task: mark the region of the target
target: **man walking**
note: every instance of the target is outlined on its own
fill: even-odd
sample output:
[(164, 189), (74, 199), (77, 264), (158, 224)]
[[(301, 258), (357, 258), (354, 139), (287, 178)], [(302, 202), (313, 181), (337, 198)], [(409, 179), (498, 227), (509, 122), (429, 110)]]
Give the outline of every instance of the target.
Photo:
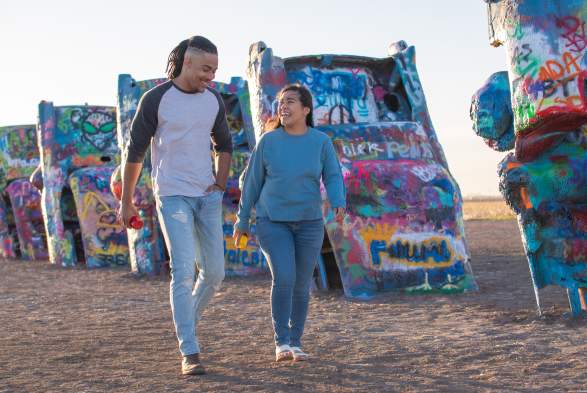
[[(141, 172), (143, 159), (147, 148), (151, 145), (152, 180), (158, 215), (171, 261), (170, 299), (176, 332), (182, 357), (182, 375), (193, 375), (206, 373), (199, 359), (200, 350), (196, 333), (196, 325), (203, 311), (224, 278), (224, 263), (222, 217), (222, 198), (229, 170), (232, 150), (232, 142), (226, 119), (225, 109), (220, 94), (207, 85), (214, 79), (218, 64), (217, 47), (205, 37), (195, 36), (183, 41), (170, 53), (167, 66), (168, 81), (146, 92), (140, 102), (132, 124), (130, 137), (123, 160), (123, 187), (120, 211), (120, 216), (125, 226), (129, 227), (131, 217), (138, 215), (132, 200), (136, 184)], [(215, 155), (215, 174), (212, 167), (211, 147)], [(197, 262), (199, 273), (194, 287), (195, 266)]]

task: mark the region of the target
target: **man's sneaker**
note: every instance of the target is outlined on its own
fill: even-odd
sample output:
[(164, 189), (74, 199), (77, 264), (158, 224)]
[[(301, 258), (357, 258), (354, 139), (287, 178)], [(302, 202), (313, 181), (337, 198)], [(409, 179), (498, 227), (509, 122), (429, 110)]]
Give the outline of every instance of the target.
[(200, 361), (198, 352), (195, 354), (187, 355), (183, 357), (182, 364), (182, 375), (201, 375), (206, 373), (204, 368)]

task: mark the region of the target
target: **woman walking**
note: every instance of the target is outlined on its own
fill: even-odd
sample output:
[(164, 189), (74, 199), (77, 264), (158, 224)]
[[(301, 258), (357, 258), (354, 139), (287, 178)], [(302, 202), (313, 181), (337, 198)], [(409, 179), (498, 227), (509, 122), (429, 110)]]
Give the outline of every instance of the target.
[(337, 221), (342, 222), (345, 208), (345, 192), (342, 174), (332, 142), (327, 135), (313, 128), (312, 105), (312, 95), (303, 85), (286, 85), (278, 94), (278, 115), (267, 124), (267, 129), (272, 130), (261, 137), (251, 157), (245, 173), (236, 224), (234, 230), (234, 239), (237, 245), (243, 235), (248, 235), (251, 209), (256, 208), (257, 238), (266, 255), (272, 274), (271, 308), (276, 349), (276, 361), (291, 360), (304, 361), (309, 357), (301, 348), (301, 341), (309, 303), (309, 291), (314, 269), (321, 250), (324, 233), (320, 184), (322, 179)]

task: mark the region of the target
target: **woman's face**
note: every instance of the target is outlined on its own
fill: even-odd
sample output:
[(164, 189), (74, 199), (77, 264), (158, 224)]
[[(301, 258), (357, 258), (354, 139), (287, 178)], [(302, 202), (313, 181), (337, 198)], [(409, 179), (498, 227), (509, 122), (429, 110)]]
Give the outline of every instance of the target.
[(285, 127), (289, 127), (301, 125), (305, 125), (306, 121), (306, 117), (310, 110), (309, 108), (303, 106), (298, 91), (286, 91), (281, 96), (278, 103), (278, 113), (281, 124)]

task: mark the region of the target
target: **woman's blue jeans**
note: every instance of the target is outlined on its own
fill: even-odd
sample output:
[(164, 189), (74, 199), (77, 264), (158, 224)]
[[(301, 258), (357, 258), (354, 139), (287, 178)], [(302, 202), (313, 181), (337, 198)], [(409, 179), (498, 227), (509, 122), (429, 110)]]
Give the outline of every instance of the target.
[(292, 346), (300, 346), (309, 304), (309, 291), (314, 269), (321, 250), (324, 234), (324, 225), (322, 219), (293, 222), (276, 222), (264, 217), (257, 217), (257, 237), (266, 257), (272, 273), (271, 308), (276, 345), (288, 344)]

